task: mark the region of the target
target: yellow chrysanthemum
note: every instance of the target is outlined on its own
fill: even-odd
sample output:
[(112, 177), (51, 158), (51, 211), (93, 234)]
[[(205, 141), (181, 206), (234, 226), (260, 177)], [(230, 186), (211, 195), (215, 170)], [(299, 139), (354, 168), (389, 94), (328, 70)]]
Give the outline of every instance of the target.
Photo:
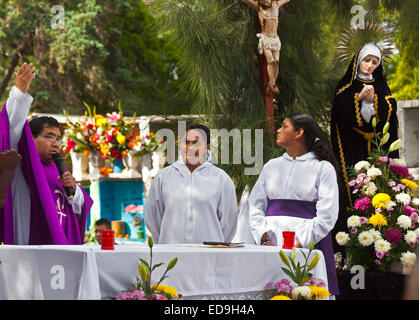
[(322, 287), (316, 286), (309, 286), (309, 287), (311, 290), (312, 296), (314, 296), (316, 300), (319, 300), (324, 299), (331, 295), (328, 290)]
[(382, 208), (386, 207), (389, 202), (391, 201), (391, 197), (385, 193), (379, 193), (375, 195), (372, 200), (372, 205), (376, 208)]
[(401, 182), (407, 187), (412, 190), (414, 190), (419, 187), (416, 183), (410, 180), (406, 179), (401, 179)]
[(277, 295), (273, 297), (269, 300), (293, 300), (287, 296), (283, 295)]
[(380, 213), (376, 213), (369, 218), (368, 222), (373, 225), (379, 227), (387, 225), (387, 219)]
[(126, 142), (126, 137), (123, 135), (120, 134), (116, 136), (116, 141), (117, 139), (118, 143), (122, 145), (123, 144)]
[(170, 295), (173, 298), (178, 298), (178, 295), (176, 289), (170, 286), (163, 285), (159, 285), (156, 287), (157, 286), (153, 286), (153, 290), (157, 290), (156, 291), (161, 293)]

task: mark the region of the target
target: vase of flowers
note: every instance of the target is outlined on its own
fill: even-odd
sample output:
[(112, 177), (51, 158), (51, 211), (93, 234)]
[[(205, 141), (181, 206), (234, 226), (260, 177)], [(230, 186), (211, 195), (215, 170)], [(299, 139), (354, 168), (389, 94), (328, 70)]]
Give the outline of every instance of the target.
[(141, 178), (141, 173), (138, 171), (141, 164), (142, 159), (143, 158), (134, 156), (134, 152), (130, 150), (127, 154), (122, 157), (122, 161), (124, 166), (125, 166), (125, 170), (122, 175), (131, 178)]
[[(403, 160), (390, 158), (389, 154), (401, 147), (401, 139), (392, 142), (388, 151), (381, 148), (388, 140), (388, 122), (384, 127), (382, 133), (376, 134), (371, 142), (378, 147), (368, 159), (356, 163), (353, 168), (349, 168), (353, 178), (349, 183), (355, 202), (348, 210), (351, 215), (347, 220), (348, 232), (342, 231), (336, 235), (337, 244), (345, 247), (348, 258), (348, 266), (360, 265), (369, 270), (390, 270), (393, 264), (399, 262), (406, 267), (412, 267), (416, 261), (415, 248), (419, 240), (418, 215), (419, 199), (414, 197), (412, 192), (418, 187)], [(375, 128), (375, 118), (373, 118), (373, 127)]]
[(70, 151), (69, 153), (71, 158), (72, 166), (72, 174), (74, 178), (78, 181), (80, 181), (88, 179), (89, 175), (89, 157), (85, 155), (87, 154), (84, 152), (78, 152)]
[(292, 249), (288, 256), (281, 250), (280, 250), (279, 254), (283, 263), (285, 264), (286, 268), (282, 267), (282, 269), (289, 279), (282, 279), (278, 282), (271, 282), (266, 285), (265, 289), (274, 289), (277, 293), (269, 300), (322, 300), (328, 298), (330, 294), (326, 287), (327, 287), (326, 283), (316, 280), (310, 272), (312, 270), (316, 267), (320, 259), (320, 255), (318, 252), (309, 262), (309, 258), (314, 248), (314, 241), (312, 241), (309, 247), (309, 251), (307, 255), (302, 251), (302, 253), (305, 259), (304, 263), (302, 264), (296, 262), (296, 248)]
[(153, 265), (152, 261), (153, 255), (152, 256), (153, 240), (150, 236), (147, 242), (150, 249), (150, 257), (149, 262), (141, 258), (138, 270), (140, 277), (135, 278), (138, 280), (128, 290), (120, 293), (116, 296), (116, 300), (169, 300), (181, 297), (181, 295), (173, 287), (161, 284), (163, 280), (167, 278), (167, 272), (174, 268), (178, 260), (177, 258), (172, 259), (168, 264), (165, 271), (160, 279), (154, 284), (151, 283), (152, 279), (152, 272), (157, 268), (163, 265), (163, 263)]

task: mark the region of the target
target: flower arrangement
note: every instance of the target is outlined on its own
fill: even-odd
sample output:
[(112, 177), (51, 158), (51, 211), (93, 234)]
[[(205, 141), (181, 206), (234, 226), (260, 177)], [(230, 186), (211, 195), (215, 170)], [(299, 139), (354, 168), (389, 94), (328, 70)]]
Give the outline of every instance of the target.
[(100, 114), (96, 114), (95, 106), (92, 111), (90, 106), (85, 103), (87, 110), (84, 116), (78, 122), (73, 122), (69, 119), (68, 114), (65, 113), (67, 119), (65, 129), (66, 147), (67, 151), (82, 152), (87, 155), (91, 152), (98, 152), (103, 159), (108, 159), (112, 160), (119, 159), (126, 155), (132, 150), (141, 150), (141, 139), (134, 127), (135, 119), (135, 113), (133, 120), (125, 120), (122, 112), (121, 104), (118, 105), (119, 112), (106, 113), (106, 117)]
[(294, 247), (288, 256), (288, 258), (282, 250), (280, 250), (279, 254), (283, 263), (285, 264), (287, 268), (281, 268), (293, 282), (296, 285), (292, 285), (288, 279), (283, 279), (279, 282), (271, 282), (266, 285), (266, 289), (276, 289), (277, 294), (269, 300), (319, 300), (327, 298), (330, 294), (326, 288), (326, 283), (316, 280), (310, 272), (312, 270), (316, 267), (320, 258), (319, 252), (308, 263), (310, 255), (314, 248), (314, 244), (313, 240), (310, 244), (309, 251), (307, 255), (301, 250), (301, 251), (305, 259), (304, 265), (295, 262), (296, 256), (296, 251)]
[[(392, 262), (399, 261), (406, 266), (411, 266), (415, 263), (416, 257), (414, 251), (419, 238), (419, 230), (416, 226), (419, 220), (418, 213), (419, 199), (412, 197), (412, 191), (418, 187), (408, 169), (400, 159), (393, 159), (389, 157), (390, 153), (401, 147), (401, 139), (394, 141), (390, 146), (388, 151), (383, 150), (382, 146), (388, 141), (389, 135), (388, 131), (389, 123), (383, 127), (383, 132), (375, 135), (375, 140), (370, 141), (378, 147), (367, 160), (360, 161), (350, 170), (353, 178), (349, 183), (355, 199), (354, 206), (347, 209), (351, 215), (347, 220), (347, 225), (349, 232), (339, 232), (336, 236), (337, 243), (346, 248), (349, 265), (361, 265), (368, 270), (386, 270)], [(373, 118), (373, 126), (375, 131), (375, 118)]]
[(144, 140), (141, 144), (141, 149), (134, 154), (134, 156), (139, 157), (140, 157), (153, 152), (157, 150), (158, 147), (164, 143), (164, 141), (159, 139), (158, 138), (155, 133), (151, 132), (150, 135), (146, 135)]
[(152, 261), (152, 253), (153, 241), (150, 236), (148, 239), (148, 245), (150, 249), (150, 256), (149, 263), (143, 259), (140, 259), (141, 262), (138, 267), (140, 278), (137, 277), (137, 282), (129, 289), (120, 293), (116, 296), (116, 300), (167, 300), (182, 297), (177, 292), (175, 288), (161, 284), (162, 281), (168, 277), (167, 272), (175, 267), (178, 259), (176, 258), (172, 259), (168, 264), (166, 269), (159, 281), (155, 284), (151, 285), (151, 275), (154, 270), (164, 264), (160, 263), (153, 266)]

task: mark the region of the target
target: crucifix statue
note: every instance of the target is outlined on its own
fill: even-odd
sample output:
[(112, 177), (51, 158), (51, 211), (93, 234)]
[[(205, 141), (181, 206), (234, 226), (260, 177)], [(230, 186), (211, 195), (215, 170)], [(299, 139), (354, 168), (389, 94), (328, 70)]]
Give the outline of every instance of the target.
[(259, 38), (258, 51), (266, 57), (267, 63), (267, 70), (269, 78), (268, 84), (266, 88), (266, 93), (279, 94), (279, 90), (276, 85), (276, 81), (279, 71), (279, 62), (281, 43), (278, 34), (277, 35), (279, 9), (291, 0), (241, 0), (245, 3), (256, 10), (257, 9), (261, 32), (256, 35)]

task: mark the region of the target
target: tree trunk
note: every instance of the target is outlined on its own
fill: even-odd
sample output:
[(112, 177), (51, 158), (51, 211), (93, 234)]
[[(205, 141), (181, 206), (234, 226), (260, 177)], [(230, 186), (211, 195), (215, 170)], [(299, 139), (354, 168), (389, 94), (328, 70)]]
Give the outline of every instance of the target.
[(13, 55), (11, 59), (10, 64), (0, 84), (0, 100), (2, 100), (2, 96), (12, 76), (15, 69), (19, 62), (19, 58), (21, 57), (23, 49), (24, 49), (25, 45), (25, 41), (23, 41), (18, 47)]

